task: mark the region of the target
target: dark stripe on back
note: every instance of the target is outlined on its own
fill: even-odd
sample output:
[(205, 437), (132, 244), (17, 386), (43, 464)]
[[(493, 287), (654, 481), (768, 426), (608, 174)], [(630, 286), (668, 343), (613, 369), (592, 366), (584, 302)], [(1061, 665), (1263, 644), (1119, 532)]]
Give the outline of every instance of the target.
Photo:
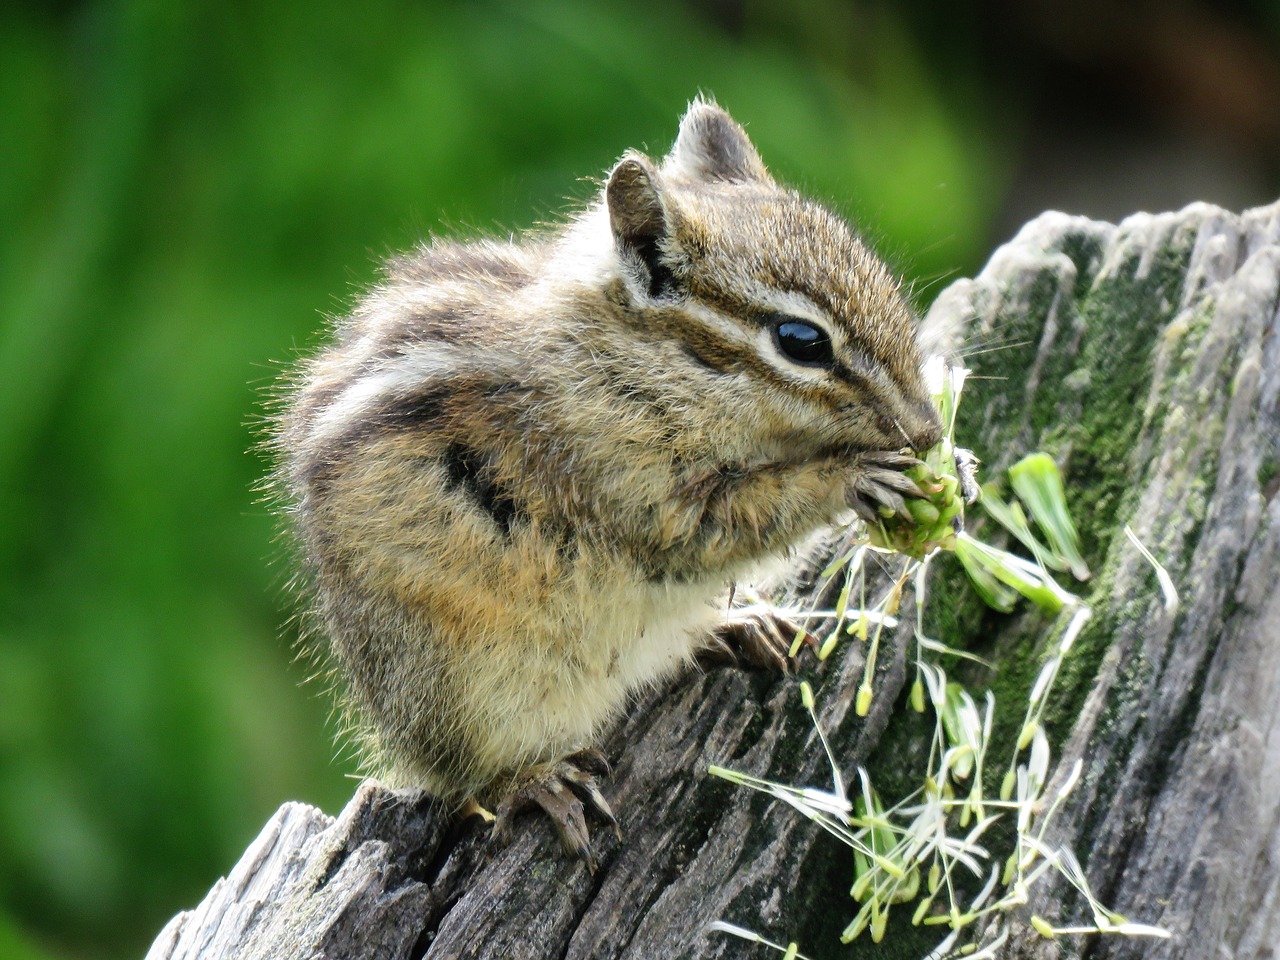
[[(438, 433), (443, 427), (447, 413), (445, 408), (452, 392), (438, 384), (408, 396), (394, 399), (375, 411), (354, 419), (346, 430), (322, 446), (320, 456), (306, 457), (298, 465), (297, 479), (303, 487), (320, 496), (327, 495), (334, 478), (353, 453), (367, 444), (389, 433), (411, 430)], [(308, 453), (312, 447), (308, 444), (301, 448)], [(319, 407), (317, 415), (322, 415), (325, 407)]]
[(369, 434), (378, 434), (402, 429), (429, 428), (438, 424), (445, 417), (445, 403), (456, 392), (440, 384), (394, 400), (389, 403), (369, 418)]
[(453, 442), (446, 449), (443, 459), (449, 485), (465, 493), (489, 516), (506, 537), (510, 537), (516, 522), (527, 522), (528, 515), (504, 487), (494, 481), (492, 465), (477, 451), (461, 442)]
[(399, 319), (394, 326), (386, 328), (380, 332), (381, 346), (369, 356), (369, 361), (376, 361), (403, 355), (406, 351), (421, 345), (439, 343), (454, 345), (473, 339), (473, 329), (464, 314), (454, 307), (442, 305), (436, 309), (414, 312)]

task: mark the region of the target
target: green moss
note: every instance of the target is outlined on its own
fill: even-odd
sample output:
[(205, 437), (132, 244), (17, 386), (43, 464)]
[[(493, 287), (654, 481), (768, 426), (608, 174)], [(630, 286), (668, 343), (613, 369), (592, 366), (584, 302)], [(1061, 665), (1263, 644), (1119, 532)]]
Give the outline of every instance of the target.
[[(959, 437), (964, 444), (981, 429), (987, 462), (1011, 460), (1037, 447), (1064, 459), (1068, 494), (1086, 555), (1096, 570), (1104, 567), (1102, 553), (1112, 542), (1119, 516), (1131, 509), (1138, 478), (1134, 452), (1144, 425), (1143, 417), (1160, 339), (1179, 302), (1190, 240), (1140, 266), (1136, 254), (1099, 278), (1094, 273), (1101, 254), (1097, 237), (1081, 233), (1063, 238), (1062, 249), (1076, 265), (1074, 283), (1052, 262), (993, 323), (1016, 346), (972, 359), (977, 375), (1008, 379), (974, 381), (963, 408)], [(1000, 665), (995, 674), (967, 664), (947, 667), (975, 693), (988, 685), (995, 695), (996, 709), (989, 770), (997, 778), (1012, 754), (1031, 688), (1071, 616), (1064, 612), (1052, 626), (1031, 608), (1006, 618), (977, 608), (960, 570), (941, 566), (931, 583), (927, 627), (946, 644), (982, 654)], [(1074, 725), (1093, 686), (1101, 663), (1114, 638), (1146, 616), (1151, 595), (1115, 607), (1113, 572), (1104, 568), (1088, 590), (1096, 612), (1063, 665), (1043, 722), (1055, 750)], [(918, 787), (933, 721), (903, 708), (893, 719), (868, 767), (886, 799), (901, 797)], [(1104, 721), (1131, 734), (1135, 703), (1151, 677), (1152, 665), (1131, 655), (1109, 692)], [(1028, 370), (1038, 363), (1030, 409), (1016, 410)], [(1198, 481), (1188, 485), (1188, 507), (1193, 517), (1210, 486)], [(1210, 319), (1206, 313), (1188, 325), (1187, 336), (1200, 338)], [(1052, 312), (1056, 328), (1052, 341), (1045, 343), (1045, 322)]]
[[(991, 325), (1021, 345), (971, 358), (978, 379), (974, 379), (961, 414), (960, 439), (976, 447), (987, 463), (1000, 463), (1039, 447), (1061, 458), (1069, 452), (1065, 471), (1086, 554), (1097, 564), (1098, 553), (1133, 483), (1131, 460), (1150, 383), (1155, 348), (1178, 303), (1190, 245), (1159, 252), (1140, 274), (1137, 253), (1099, 278), (1092, 273), (1099, 254), (1097, 238), (1085, 233), (1067, 235), (1060, 246), (1076, 265), (1076, 277), (1070, 288), (1059, 264), (1052, 262), (1026, 286), (1022, 303), (1006, 304)], [(1015, 409), (1025, 395), (1019, 387), (1036, 364), (1037, 387), (1026, 410)], [(1052, 313), (1057, 332), (1053, 342), (1044, 345), (1045, 326)], [(1072, 350), (1074, 333), (1083, 324), (1078, 346)]]
[(922, 783), (922, 774), (926, 767), (930, 738), (933, 727), (933, 715), (916, 713), (903, 698), (899, 701), (893, 716), (875, 749), (866, 761), (867, 770), (883, 801), (889, 805), (918, 789)]
[[(1111, 740), (1108, 750), (1093, 758), (1086, 756), (1088, 775), (1094, 782), (1093, 787), (1102, 796), (1117, 797), (1119, 778), (1126, 772), (1140, 726), (1139, 720), (1144, 691), (1153, 676), (1152, 664), (1139, 656), (1132, 656), (1117, 666), (1116, 674), (1109, 688), (1096, 729)], [(1086, 837), (1096, 836), (1101, 820), (1110, 814), (1110, 804), (1093, 804), (1086, 810), (1077, 834)], [(1122, 622), (1104, 619), (1099, 622), (1098, 635), (1109, 639), (1125, 626)], [(1073, 718), (1065, 715), (1064, 703), (1054, 704), (1055, 716), (1069, 724)], [(1075, 850), (1082, 864), (1089, 865), (1090, 849)], [(1087, 685), (1093, 678), (1072, 677), (1073, 685), (1069, 689), (1080, 689), (1075, 681), (1082, 679)], [(1149, 785), (1159, 778), (1152, 776), (1147, 778)]]
[(1023, 391), (1010, 384), (1009, 371), (1018, 371), (1012, 382), (1017, 383), (1036, 365), (1046, 317), (1058, 301), (1067, 299), (1059, 295), (1066, 281), (1056, 271), (1046, 269), (1035, 276), (1020, 293), (1020, 302), (1001, 301), (991, 326), (997, 333), (993, 339), (975, 345), (976, 352), (967, 359), (975, 374), (966, 384), (965, 397), (958, 410), (956, 438), (960, 444), (972, 447), (986, 463), (999, 462), (1001, 452), (1017, 444), (1023, 421)]
[(1062, 237), (1058, 249), (1072, 261), (1076, 269), (1076, 282), (1072, 291), (1072, 300), (1079, 301), (1084, 298), (1095, 277), (1104, 252), (1103, 235), (1096, 232), (1080, 231), (1066, 234)]
[(1268, 456), (1264, 458), (1259, 465), (1257, 476), (1258, 488), (1265, 492), (1280, 473), (1280, 458)]
[[(1048, 428), (1043, 446), (1051, 452), (1071, 447), (1071, 458), (1064, 472), (1065, 483), (1070, 491), (1073, 514), (1077, 518), (1083, 554), (1096, 565), (1099, 553), (1116, 515), (1132, 488), (1129, 462), (1141, 422), (1137, 412), (1147, 389), (1150, 372), (1150, 355), (1132, 356), (1124, 369), (1099, 369), (1092, 378), (1094, 387), (1077, 421)], [(1097, 346), (1098, 352), (1106, 352), (1111, 344)], [(1117, 353), (1130, 352), (1114, 344)]]
[[(1155, 574), (1120, 596), (1116, 577), (1129, 548), (1115, 540), (1120, 523), (1133, 511), (1150, 469), (1164, 469), (1162, 480), (1176, 498), (1177, 523), (1166, 525), (1178, 548), (1151, 544), (1173, 573), (1188, 568), (1217, 474), (1223, 422), (1188, 411), (1213, 408), (1218, 389), (1229, 389), (1235, 357), (1223, 357), (1221, 375), (1205, 379), (1196, 362), (1215, 321), (1211, 302), (1177, 318), (1194, 230), (1175, 231), (1166, 248), (1140, 262), (1136, 252), (1099, 275), (1101, 236), (1085, 231), (1061, 236), (1057, 248), (1075, 264), (1074, 278), (1060, 258), (1046, 260), (1044, 269), (1027, 283), (1003, 293), (989, 322), (1007, 348), (970, 357), (976, 376), (967, 388), (956, 439), (973, 447), (992, 469), (1037, 448), (1047, 450), (1062, 463), (1069, 501), (1094, 578), (1089, 584), (1063, 584), (1079, 592), (1094, 611), (1061, 668), (1042, 720), (1055, 754), (1080, 717), (1110, 648), (1123, 638), (1126, 652), (1107, 689), (1098, 729), (1112, 744), (1107, 764), (1090, 763), (1087, 774), (1107, 796), (1143, 726), (1142, 703), (1160, 665), (1145, 659), (1139, 633), (1158, 601)], [(996, 672), (959, 659), (943, 665), (977, 697), (987, 688), (996, 696), (995, 722), (988, 763), (988, 789), (993, 793), (1012, 755), (1031, 689), (1072, 615), (1067, 610), (1053, 622), (1027, 604), (1009, 617), (990, 611), (974, 596), (959, 565), (943, 558), (931, 573), (925, 628), (931, 637), (999, 664)], [(894, 911), (884, 943), (874, 946), (865, 938), (846, 948), (832, 942), (857, 909), (845, 894), (853, 872), (840, 855), (819, 858), (827, 881), (840, 889), (811, 906), (811, 930), (821, 936), (802, 945), (814, 957), (923, 956), (942, 937), (943, 930), (909, 927), (910, 910)], [(866, 767), (886, 803), (893, 803), (920, 788), (933, 728), (933, 716), (914, 713), (903, 696)], [(1142, 454), (1144, 436), (1179, 436), (1177, 417), (1187, 417), (1187, 456), (1152, 464)], [(1280, 458), (1270, 458), (1259, 471), (1262, 485), (1280, 476)], [(1151, 391), (1157, 360), (1163, 351), (1171, 375)], [(1002, 535), (974, 520), (972, 531), (1000, 543)], [(1170, 727), (1195, 721), (1190, 707)], [(1025, 385), (1032, 370), (1036, 384), (1028, 399)], [(988, 839), (997, 851), (1002, 839), (994, 832)], [(1045, 324), (1051, 313), (1056, 327), (1046, 334)], [(788, 755), (778, 768), (800, 761)], [(1147, 779), (1156, 790), (1159, 770)], [(1092, 815), (1105, 816), (1105, 804)]]
[[(992, 762), (998, 765), (1001, 776), (1013, 756), (1014, 748), (1025, 717), (1030, 692), (1045, 662), (1045, 653), (1051, 635), (1045, 617), (1032, 609), (1027, 609), (1011, 622), (1001, 637), (1001, 652), (995, 659), (999, 666), (985, 686), (994, 695), (996, 705), (992, 730)], [(1055, 747), (1054, 729), (1051, 725), (1047, 731)], [(1065, 626), (1065, 617), (1060, 625)]]
[(994, 620), (1000, 616), (984, 603), (970, 587), (959, 561), (951, 554), (932, 561), (925, 610), (925, 628), (927, 635), (954, 649), (972, 652), (985, 656), (983, 639), (992, 633)]

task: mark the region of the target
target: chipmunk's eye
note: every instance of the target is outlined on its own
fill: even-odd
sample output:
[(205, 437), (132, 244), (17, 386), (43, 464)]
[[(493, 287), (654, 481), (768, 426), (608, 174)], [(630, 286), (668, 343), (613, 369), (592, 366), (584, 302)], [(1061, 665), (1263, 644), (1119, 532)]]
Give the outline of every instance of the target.
[(780, 351), (794, 361), (805, 365), (828, 366), (834, 359), (831, 341), (827, 333), (819, 327), (804, 321), (784, 316), (775, 321), (774, 330), (775, 340)]

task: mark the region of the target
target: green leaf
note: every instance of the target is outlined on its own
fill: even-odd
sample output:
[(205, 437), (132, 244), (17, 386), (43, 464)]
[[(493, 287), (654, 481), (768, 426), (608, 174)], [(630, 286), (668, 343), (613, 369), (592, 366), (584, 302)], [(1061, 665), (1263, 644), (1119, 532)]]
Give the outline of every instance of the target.
[(1003, 613), (1008, 613), (1012, 611), (1019, 598), (1018, 592), (1008, 587), (996, 577), (990, 568), (990, 563), (981, 552), (969, 546), (969, 541), (956, 537), (955, 554), (960, 560), (975, 590), (987, 605)]
[(1068, 510), (1061, 475), (1053, 459), (1046, 454), (1037, 452), (1029, 455), (1011, 467), (1009, 473), (1014, 490), (1026, 505), (1032, 517), (1048, 539), (1052, 550), (1068, 567), (1075, 578), (1084, 581), (1092, 576), (1079, 550), (1079, 537)]
[(1007, 503), (998, 494), (993, 484), (987, 484), (982, 487), (981, 505), (991, 517), (1004, 527), (1031, 552), (1038, 562), (1047, 568), (1059, 571), (1067, 571), (1067, 565), (1057, 554), (1039, 541), (1031, 530), (1021, 506), (1017, 501)]
[(979, 541), (962, 532), (956, 539), (956, 552), (979, 593), (992, 606), (1004, 612), (1011, 611), (1017, 594), (1027, 597), (1048, 613), (1057, 613), (1069, 602), (1076, 602), (1078, 598), (1058, 585), (1048, 572), (1022, 558)]

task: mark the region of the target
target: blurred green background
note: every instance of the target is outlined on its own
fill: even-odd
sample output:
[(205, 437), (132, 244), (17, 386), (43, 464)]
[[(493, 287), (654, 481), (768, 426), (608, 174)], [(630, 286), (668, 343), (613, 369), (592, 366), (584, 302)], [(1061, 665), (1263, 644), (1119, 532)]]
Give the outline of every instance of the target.
[(261, 3), (137, 0), (41, 4), (12, 0), (0, 10), (0, 730), (0, 958), (139, 957), (170, 914), (197, 903), (284, 799), (301, 799), (336, 812), (353, 789), (351, 760), (334, 747), (327, 700), (292, 658), (285, 550), (274, 542), (275, 520), (253, 490), (269, 467), (252, 448), (264, 390), (374, 275), (378, 258), (431, 232), (519, 229), (567, 210), (628, 146), (665, 152), (687, 99), (710, 91), (745, 123), (774, 172), (844, 209), (913, 282), (922, 307), (948, 278), (969, 273), (1023, 220), (1049, 205), (1108, 218), (1203, 198), (1237, 208), (1274, 199), (1280, 186), (1280, 17), (1272, 3), (1101, 4), (750, 2), (541, 3)]

